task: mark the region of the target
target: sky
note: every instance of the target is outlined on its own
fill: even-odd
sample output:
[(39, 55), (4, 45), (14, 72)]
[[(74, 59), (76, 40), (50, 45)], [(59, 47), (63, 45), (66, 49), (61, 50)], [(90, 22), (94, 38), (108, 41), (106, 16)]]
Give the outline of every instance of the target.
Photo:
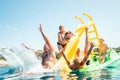
[(120, 36), (119, 38), (120, 30), (120, 11), (119, 6), (120, 0), (0, 0), (0, 48), (5, 47), (9, 47), (7, 48), (14, 47), (20, 47), (22, 42), (23, 43), (24, 43), (32, 48), (39, 49), (43, 49), (44, 41), (39, 31), (39, 24), (42, 24), (43, 28), (44, 31), (49, 38), (56, 50), (57, 50), (57, 34), (59, 30), (59, 25), (64, 25), (66, 29), (68, 29), (74, 32), (77, 26), (81, 24), (78, 20), (73, 17), (76, 16), (76, 15), (81, 17), (85, 22), (86, 25), (89, 22), (85, 16), (83, 16), (83, 13), (87, 13), (91, 15), (95, 24), (96, 24), (98, 33), (100, 37), (104, 38), (105, 42), (111, 47), (119, 47), (120, 45)]

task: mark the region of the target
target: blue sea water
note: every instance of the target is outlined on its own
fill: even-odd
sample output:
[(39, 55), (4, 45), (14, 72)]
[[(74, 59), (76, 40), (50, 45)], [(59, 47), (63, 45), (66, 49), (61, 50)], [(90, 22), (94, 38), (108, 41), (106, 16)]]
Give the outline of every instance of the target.
[[(43, 73), (31, 75), (26, 76), (20, 72), (16, 72), (19, 70), (17, 69), (16, 71), (16, 67), (14, 70), (14, 68), (4, 67), (5, 68), (1, 68), (4, 70), (0, 70), (0, 80), (5, 80), (3, 79), (8, 80), (119, 80), (120, 78), (120, 69), (118, 68), (102, 69), (96, 71), (86, 72), (81, 72), (83, 73), (78, 72), (74, 73), (70, 73), (66, 75), (65, 73), (60, 74), (59, 72), (47, 73), (48, 72), (44, 73)], [(17, 74), (18, 73), (20, 74)]]
[[(120, 59), (116, 60), (113, 64), (117, 66), (113, 67), (111, 67), (103, 68), (98, 70), (85, 72), (68, 72), (60, 70), (55, 70), (57, 71), (53, 70), (52, 71), (50, 70), (44, 70), (40, 64), (40, 62), (36, 59), (35, 55), (31, 52), (26, 50), (23, 50), (13, 49), (13, 51), (7, 50), (2, 51), (1, 53), (7, 60), (10, 64), (7, 66), (0, 66), (0, 80), (120, 80), (120, 67), (119, 69), (120, 63)], [(38, 71), (37, 73), (31, 74), (27, 74), (25, 73), (29, 71), (29, 70), (35, 72), (33, 71)], [(39, 67), (36, 67), (37, 66)]]

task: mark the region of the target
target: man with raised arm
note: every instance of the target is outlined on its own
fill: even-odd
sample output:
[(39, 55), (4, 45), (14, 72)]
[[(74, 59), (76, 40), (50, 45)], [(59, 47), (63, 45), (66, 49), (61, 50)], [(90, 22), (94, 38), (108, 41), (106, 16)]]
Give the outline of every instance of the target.
[(24, 44), (22, 44), (24, 47), (31, 50), (38, 55), (40, 55), (42, 59), (42, 64), (44, 68), (49, 68), (50, 69), (54, 68), (55, 62), (56, 64), (56, 59), (55, 50), (53, 46), (47, 36), (43, 31), (42, 29), (42, 25), (40, 24), (39, 30), (41, 33), (45, 42), (43, 49), (43, 50), (42, 54), (39, 50), (32, 49), (28, 47)]

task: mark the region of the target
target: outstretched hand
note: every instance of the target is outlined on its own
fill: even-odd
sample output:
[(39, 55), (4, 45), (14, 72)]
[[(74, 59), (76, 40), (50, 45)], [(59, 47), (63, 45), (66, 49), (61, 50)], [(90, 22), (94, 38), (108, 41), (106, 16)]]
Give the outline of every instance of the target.
[(40, 27), (39, 25), (39, 29), (42, 33), (42, 25), (40, 24), (39, 23)]
[(95, 43), (91, 41), (90, 43), (89, 41), (90, 46), (94, 47), (95, 45)]
[(85, 30), (88, 30), (88, 27), (85, 27)]
[(24, 44), (24, 43), (20, 44), (26, 48), (27, 49), (31, 49)]
[(20, 45), (25, 47), (25, 44), (24, 43), (20, 43), (22, 44)]

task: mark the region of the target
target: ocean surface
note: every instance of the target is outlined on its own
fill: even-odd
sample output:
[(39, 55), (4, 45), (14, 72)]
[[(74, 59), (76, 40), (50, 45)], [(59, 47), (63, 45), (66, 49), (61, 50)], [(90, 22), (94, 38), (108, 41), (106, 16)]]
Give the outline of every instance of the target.
[[(118, 64), (114, 67), (112, 67), (102, 68), (94, 71), (82, 72), (69, 72), (62, 70), (55, 70), (43, 69), (40, 63), (40, 60), (37, 59), (35, 55), (31, 52), (27, 50), (23, 49), (22, 50), (20, 49), (15, 49), (9, 50), (11, 49), (6, 49), (2, 51), (0, 51), (0, 54), (5, 57), (9, 64), (8, 66), (0, 66), (0, 80), (120, 80), (120, 59), (116, 60), (117, 61), (113, 62)], [(35, 73), (30, 73), (33, 72)]]
[[(78, 72), (74, 73), (70, 73), (66, 75), (67, 74), (63, 72), (65, 71), (61, 72), (63, 71), (59, 72), (50, 72), (46, 73), (48, 72), (43, 73), (28, 75), (21, 74), (23, 73), (21, 71), (17, 73), (17, 70), (12, 68), (11, 69), (8, 67), (3, 67), (5, 68), (1, 68), (4, 70), (0, 70), (0, 80), (120, 80), (120, 69), (118, 68), (111, 69), (113, 68), (107, 69), (101, 69), (96, 71), (86, 72), (76, 73)], [(9, 68), (9, 72), (8, 70)]]

